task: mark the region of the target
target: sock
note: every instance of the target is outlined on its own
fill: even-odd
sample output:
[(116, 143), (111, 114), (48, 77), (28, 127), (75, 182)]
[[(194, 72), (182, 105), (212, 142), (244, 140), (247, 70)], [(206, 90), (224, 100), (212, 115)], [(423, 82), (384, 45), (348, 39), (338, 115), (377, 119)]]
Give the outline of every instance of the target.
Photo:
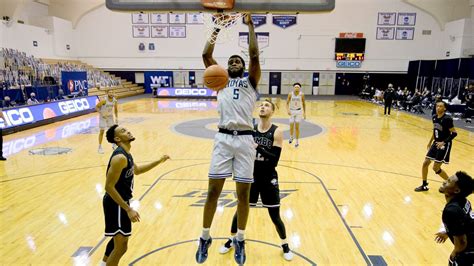
[(287, 239), (281, 239), (282, 243), (282, 245), (287, 244), (288, 244), (288, 243)]
[(428, 185), (428, 182), (425, 180), (423, 180), (423, 184), (421, 185), (426, 186)]
[(210, 237), (210, 228), (203, 228), (201, 238), (205, 240), (208, 240)]
[(236, 238), (238, 241), (242, 241), (244, 240), (244, 236), (245, 230), (242, 230), (238, 229), (237, 233)]

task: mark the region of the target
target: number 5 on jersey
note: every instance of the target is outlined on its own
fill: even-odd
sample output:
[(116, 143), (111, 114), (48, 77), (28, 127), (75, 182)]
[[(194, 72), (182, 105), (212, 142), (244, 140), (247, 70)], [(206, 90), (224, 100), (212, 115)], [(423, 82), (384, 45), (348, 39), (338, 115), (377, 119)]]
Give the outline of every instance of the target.
[(233, 99), (239, 99), (239, 88), (234, 88), (233, 93)]

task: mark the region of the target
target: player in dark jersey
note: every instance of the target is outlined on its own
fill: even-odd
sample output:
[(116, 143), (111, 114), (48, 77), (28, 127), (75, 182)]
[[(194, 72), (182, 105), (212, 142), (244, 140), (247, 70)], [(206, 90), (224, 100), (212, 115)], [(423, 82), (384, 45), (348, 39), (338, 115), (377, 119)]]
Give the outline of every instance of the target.
[(448, 178), (439, 189), (439, 192), (444, 194), (447, 202), (442, 214), (442, 220), (446, 231), (436, 233), (435, 241), (439, 243), (444, 243), (448, 237), (455, 246), (449, 257), (449, 265), (470, 266), (474, 265), (474, 213), (472, 210), (471, 204), (467, 198), (473, 191), (474, 187), (474, 182), (471, 176), (464, 172), (458, 171), (456, 174)]
[[(260, 104), (259, 111), (260, 122), (255, 127), (254, 139), (257, 145), (257, 154), (254, 165), (254, 182), (251, 186), (250, 197), (250, 206), (256, 206), (260, 195), (264, 207), (266, 207), (280, 237), (282, 242), (283, 257), (287, 260), (292, 260), (293, 254), (289, 248), (286, 238), (286, 230), (280, 215), (280, 197), (277, 172), (275, 168), (279, 160), (283, 138), (283, 133), (276, 125), (272, 124), (271, 120), (275, 107), (273, 103), (269, 100), (265, 100)], [(237, 211), (233, 218), (231, 230), (231, 236), (227, 242), (220, 248), (220, 253), (225, 255), (233, 246), (233, 239), (237, 231)]]
[(416, 192), (427, 191), (429, 190), (427, 180), (428, 168), (432, 161), (434, 161), (433, 169), (435, 173), (442, 177), (444, 180), (448, 179), (448, 174), (443, 170), (441, 168), (442, 163), (448, 164), (452, 145), (452, 140), (458, 135), (453, 124), (453, 120), (450, 116), (446, 114), (447, 107), (447, 103), (441, 101), (436, 103), (436, 115), (432, 116), (433, 126), (433, 134), (427, 146), (428, 150), (429, 149), (422, 167), (422, 185), (414, 189)]
[(145, 173), (160, 164), (171, 158), (166, 154), (158, 160), (144, 165), (138, 166), (134, 163), (132, 156), (130, 153), (131, 143), (135, 138), (132, 133), (123, 127), (114, 125), (107, 130), (106, 135), (108, 142), (119, 146), (114, 151), (109, 161), (106, 174), (105, 194), (103, 200), (103, 205), (105, 220), (105, 235), (114, 237), (108, 242), (103, 260), (106, 265), (117, 265), (127, 249), (128, 242), (128, 238), (131, 234), (131, 223), (140, 221), (140, 217), (139, 213), (130, 207), (130, 200), (132, 196), (134, 179), (134, 175)]

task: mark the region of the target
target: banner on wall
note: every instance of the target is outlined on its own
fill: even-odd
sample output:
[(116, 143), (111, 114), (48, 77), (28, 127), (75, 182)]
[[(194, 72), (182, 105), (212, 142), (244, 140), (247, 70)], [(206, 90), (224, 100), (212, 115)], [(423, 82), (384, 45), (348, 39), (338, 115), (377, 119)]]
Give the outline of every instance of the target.
[[(265, 48), (269, 46), (269, 32), (258, 32), (256, 33), (259, 49)], [(247, 32), (239, 32), (239, 46), (243, 48), (248, 48), (249, 42), (249, 33)]]
[(149, 38), (150, 36), (150, 29), (148, 25), (146, 26), (141, 26), (133, 25), (132, 28), (133, 34), (133, 38)]
[(168, 14), (166, 13), (152, 13), (150, 14), (151, 20), (151, 24), (167, 24), (168, 22)]
[(411, 27), (412, 28), (401, 28), (397, 27), (396, 32), (396, 40), (413, 40), (414, 38), (414, 32), (415, 28)]
[(173, 87), (174, 85), (173, 76), (173, 72), (171, 71), (145, 71), (144, 73), (145, 83), (144, 81), (145, 87), (145, 93), (149, 93), (153, 92), (152, 87), (162, 88)]
[(186, 13), (170, 13), (169, 16), (169, 24), (185, 24), (186, 22)]
[(149, 22), (149, 18), (148, 14), (142, 13), (132, 13), (132, 24), (148, 24)]
[(379, 40), (393, 40), (394, 38), (395, 32), (395, 28), (393, 27), (377, 27), (376, 39)]
[(202, 13), (187, 13), (186, 22), (188, 24), (203, 24), (203, 17)]
[(154, 25), (152, 26), (151, 27), (151, 37), (154, 38), (167, 38), (168, 36), (168, 26)]
[(172, 38), (186, 38), (186, 26), (169, 26), (169, 37)]
[(61, 74), (62, 88), (66, 95), (67, 94), (71, 94), (77, 93), (81, 88), (86, 94), (88, 91), (87, 72), (83, 71), (84, 72), (76, 72), (62, 71)]
[(272, 23), (277, 26), (281, 28), (285, 29), (292, 26), (297, 24), (297, 16), (293, 16), (287, 15), (286, 16), (280, 15), (274, 15), (272, 18)]
[(414, 26), (416, 23), (416, 13), (398, 13), (397, 25), (402, 26)]
[(87, 97), (83, 97), (40, 104), (27, 106), (21, 106), (9, 109), (3, 111), (4, 120), (0, 118), (0, 128), (9, 128), (21, 126), (38, 122), (47, 119), (53, 118), (78, 112), (87, 110), (94, 109), (99, 100), (98, 101), (98, 96), (89, 96)]
[(394, 12), (379, 12), (378, 14), (378, 18), (377, 25), (395, 25), (396, 23), (396, 13)]
[[(251, 16), (255, 27), (256, 28), (260, 26), (265, 25), (267, 22), (267, 16), (265, 15), (253, 15)], [(242, 18), (242, 23), (245, 24), (245, 17)]]

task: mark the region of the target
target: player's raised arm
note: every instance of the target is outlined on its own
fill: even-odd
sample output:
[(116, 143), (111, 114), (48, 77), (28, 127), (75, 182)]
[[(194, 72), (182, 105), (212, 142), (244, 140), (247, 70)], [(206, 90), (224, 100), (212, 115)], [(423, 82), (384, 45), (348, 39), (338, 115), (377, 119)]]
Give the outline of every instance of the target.
[(218, 64), (217, 63), (213, 57), (212, 55), (213, 53), (215, 44), (210, 41), (211, 39), (216, 38), (219, 32), (219, 29), (215, 29), (211, 36), (207, 41), (202, 54), (203, 61), (206, 68), (212, 65)]
[(259, 59), (259, 51), (257, 39), (254, 29), (254, 25), (251, 18), (251, 14), (246, 14), (244, 19), (248, 25), (249, 33), (249, 56), (250, 60), (249, 65), (249, 80), (253, 87), (256, 89), (261, 76), (261, 71)]

